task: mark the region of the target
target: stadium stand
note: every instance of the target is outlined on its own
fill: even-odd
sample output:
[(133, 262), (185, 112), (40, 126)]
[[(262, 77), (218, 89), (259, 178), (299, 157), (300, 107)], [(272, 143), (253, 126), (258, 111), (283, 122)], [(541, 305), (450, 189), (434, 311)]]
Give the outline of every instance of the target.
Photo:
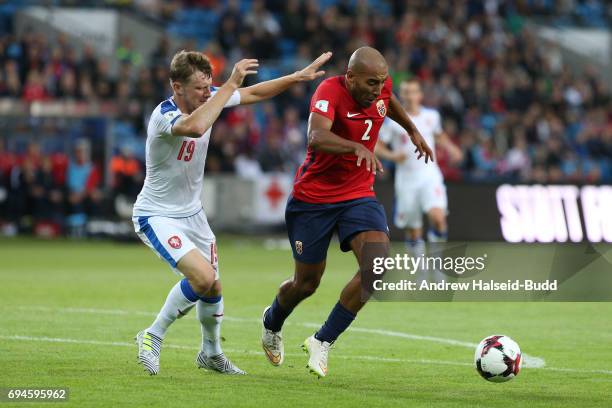
[[(183, 43), (179, 48), (194, 47), (208, 54), (217, 72), (214, 80), (221, 82), (237, 59), (247, 56), (261, 59), (258, 82), (292, 71), (325, 50), (334, 50), (334, 58), (326, 69), (329, 75), (342, 74), (349, 53), (362, 44), (377, 47), (386, 57), (396, 86), (402, 79), (417, 76), (425, 88), (425, 104), (439, 109), (444, 119), (444, 127), (465, 154), (464, 162), (452, 167), (444, 156), (438, 157), (448, 180), (470, 182), (612, 182), (612, 102), (604, 74), (591, 66), (579, 72), (565, 65), (558, 47), (538, 40), (525, 21), (531, 19), (555, 26), (578, 25), (599, 28), (610, 27), (612, 7), (601, 1), (505, 1), (411, 2), (379, 0), (241, 1), (194, 0), (171, 3), (159, 0), (115, 2), (95, 1), (77, 3), (81, 7), (111, 6), (152, 21), (167, 32), (150, 55), (142, 55), (126, 37), (120, 40), (115, 56), (120, 63), (119, 72), (112, 74), (107, 60), (97, 58), (90, 46), (79, 53), (62, 37), (49, 38), (33, 30), (18, 38), (13, 23), (17, 11), (29, 3), (9, 1), (0, 7), (0, 97), (27, 102), (66, 100), (89, 103), (109, 100), (121, 108), (111, 130), (121, 142), (115, 146), (113, 169), (121, 168), (122, 150), (141, 160), (147, 112), (170, 93), (167, 78), (169, 57), (176, 51), (168, 38), (179, 37)], [(248, 171), (294, 171), (305, 151), (305, 126), (312, 87), (297, 86), (270, 102), (253, 108), (240, 107), (225, 113), (214, 129), (207, 164), (208, 173), (237, 172), (248, 177)], [(68, 152), (45, 145), (36, 161), (28, 156), (38, 143), (11, 144), (0, 134), (0, 180), (8, 191), (20, 191), (19, 199), (29, 202), (24, 207), (34, 214), (37, 198), (24, 192), (32, 182), (48, 190), (60, 189), (65, 208), (70, 209), (68, 179), (61, 171), (69, 171), (64, 159), (52, 159)], [(123, 181), (137, 182), (143, 178), (132, 162), (129, 177), (120, 180), (116, 172), (111, 188), (139, 190)], [(98, 157), (93, 160), (99, 171), (105, 171), (106, 165)], [(76, 6), (76, 2), (53, 1), (53, 5)], [(56, 176), (50, 185), (45, 171), (51, 169)]]

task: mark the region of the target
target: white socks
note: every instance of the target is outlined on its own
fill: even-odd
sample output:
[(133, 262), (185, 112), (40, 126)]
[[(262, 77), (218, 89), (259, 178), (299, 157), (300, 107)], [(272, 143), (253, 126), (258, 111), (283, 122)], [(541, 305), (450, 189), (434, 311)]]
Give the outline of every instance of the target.
[(202, 326), (202, 350), (208, 358), (222, 353), (220, 341), (220, 332), (224, 306), (222, 296), (216, 297), (206, 297), (200, 298), (193, 290), (186, 279), (183, 279), (171, 289), (163, 306), (152, 325), (146, 331), (163, 339), (169, 326), (177, 319), (185, 315), (196, 305), (197, 316)]
[(181, 317), (188, 313), (198, 299), (197, 295), (193, 291), (185, 278), (179, 282), (171, 289), (163, 306), (152, 325), (146, 330), (163, 339), (168, 328), (176, 319)]
[(201, 323), (202, 327), (202, 350), (208, 358), (222, 353), (220, 341), (220, 332), (224, 306), (223, 303), (223, 298), (220, 296), (216, 298), (203, 298), (207, 300), (198, 300), (196, 308), (197, 316)]

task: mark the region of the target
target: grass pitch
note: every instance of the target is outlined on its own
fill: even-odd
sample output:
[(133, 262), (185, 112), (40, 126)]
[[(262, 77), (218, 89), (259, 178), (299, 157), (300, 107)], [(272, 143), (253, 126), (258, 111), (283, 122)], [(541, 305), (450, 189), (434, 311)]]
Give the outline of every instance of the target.
[[(197, 370), (194, 361), (200, 342), (200, 328), (194, 312), (172, 325), (162, 350), (160, 376), (148, 377), (136, 363), (135, 333), (149, 325), (177, 277), (144, 245), (100, 242), (42, 241), (23, 239), (0, 239), (0, 387), (69, 387), (69, 400), (60, 406), (87, 407), (153, 406), (258, 407), (266, 406), (285, 407), (318, 406), (341, 407), (370, 406), (391, 407), (490, 407), (494, 406), (565, 407), (612, 407), (612, 303), (371, 303), (362, 311), (351, 329), (341, 337), (330, 354), (329, 376), (319, 381), (305, 370), (306, 357), (298, 347), (326, 318), (340, 290), (357, 268), (353, 256), (340, 253), (335, 243), (330, 250), (328, 267), (319, 291), (296, 309), (284, 328), (286, 358), (283, 367), (271, 367), (260, 348), (260, 316), (264, 306), (271, 302), (281, 281), (292, 274), (291, 252), (283, 249), (268, 249), (258, 240), (223, 238), (219, 244), (220, 266), (225, 298), (224, 349), (231, 359), (250, 374), (244, 377), (229, 377)], [(511, 383), (491, 384), (480, 378), (472, 366), (473, 345), (488, 334), (503, 333), (517, 340), (523, 352), (546, 360), (544, 368), (526, 368)], [(9, 404), (5, 406), (35, 406), (29, 403)]]

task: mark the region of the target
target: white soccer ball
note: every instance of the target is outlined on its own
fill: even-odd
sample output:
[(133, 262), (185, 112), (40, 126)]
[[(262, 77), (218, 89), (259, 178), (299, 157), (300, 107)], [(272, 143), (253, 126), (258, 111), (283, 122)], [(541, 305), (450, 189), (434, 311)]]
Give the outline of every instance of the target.
[(481, 376), (488, 381), (495, 382), (506, 382), (517, 376), (520, 370), (522, 361), (519, 345), (509, 337), (504, 335), (493, 335), (487, 337), (480, 342), (476, 349), (474, 360), (476, 369)]

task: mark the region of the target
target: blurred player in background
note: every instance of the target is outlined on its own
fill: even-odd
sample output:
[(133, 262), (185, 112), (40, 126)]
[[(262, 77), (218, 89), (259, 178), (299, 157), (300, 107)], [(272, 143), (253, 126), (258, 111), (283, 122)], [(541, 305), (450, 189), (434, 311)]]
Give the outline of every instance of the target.
[(197, 367), (229, 374), (246, 374), (224, 356), (220, 343), (220, 327), (223, 315), (223, 301), (219, 276), (215, 239), (202, 208), (201, 195), (206, 157), (212, 126), (224, 107), (254, 103), (273, 97), (297, 82), (309, 81), (324, 75), (317, 69), (331, 57), (331, 53), (325, 53), (307, 67), (290, 75), (244, 88), (239, 88), (245, 76), (256, 73), (257, 59), (246, 59), (236, 63), (228, 81), (219, 88), (212, 87), (212, 68), (206, 56), (200, 53), (181, 51), (173, 57), (170, 68), (170, 80), (174, 95), (160, 103), (152, 113), (147, 130), (146, 155), (146, 179), (133, 209), (133, 219), (136, 232), (143, 242), (153, 250), (184, 278), (171, 289), (161, 310), (152, 325), (137, 334), (138, 360), (151, 375), (159, 373), (159, 360), (162, 343), (168, 328), (176, 319), (183, 316), (194, 306), (202, 326), (202, 347), (196, 358)]
[[(295, 262), (295, 272), (293, 278), (282, 283), (278, 294), (271, 305), (264, 310), (263, 319), (262, 346), (270, 362), (278, 367), (285, 360), (281, 331), (284, 321), (301, 301), (314, 293), (325, 270), (327, 252), (333, 232), (337, 231), (342, 251), (352, 250), (358, 260), (360, 271), (371, 271), (372, 267), (363, 255), (365, 249), (372, 248), (378, 256), (386, 256), (389, 242), (387, 223), (383, 207), (376, 199), (373, 187), (376, 172), (384, 170), (374, 153), (379, 130), (387, 114), (404, 127), (419, 152), (427, 160), (433, 156), (431, 151), (392, 93), (392, 84), (385, 59), (376, 49), (364, 47), (355, 51), (350, 58), (346, 75), (328, 78), (319, 85), (311, 101), (308, 131), (308, 149), (306, 159), (296, 174), (293, 191), (286, 208), (286, 224)], [(347, 329), (367, 300), (361, 297), (361, 274), (357, 272), (341, 293), (338, 301), (324, 324), (316, 333), (305, 340), (303, 348), (309, 354), (308, 369), (321, 378), (326, 375), (329, 349), (339, 335)]]
[[(409, 136), (401, 125), (389, 118), (385, 122), (381, 129), (375, 152), (379, 157), (396, 163), (395, 182), (395, 194), (396, 198), (394, 222), (397, 227), (406, 231), (406, 247), (416, 256), (423, 254), (425, 250), (422, 228), (423, 224), (423, 214), (427, 215), (429, 223), (427, 237), (429, 242), (444, 242), (447, 238), (447, 195), (442, 174), (436, 162), (426, 163), (418, 159), (409, 140)], [(462, 161), (462, 152), (450, 139), (442, 128), (440, 114), (435, 110), (422, 106), (423, 95), (420, 84), (417, 79), (409, 79), (400, 83), (400, 99), (402, 106), (429, 146), (435, 151), (435, 144), (446, 150), (452, 163)]]

